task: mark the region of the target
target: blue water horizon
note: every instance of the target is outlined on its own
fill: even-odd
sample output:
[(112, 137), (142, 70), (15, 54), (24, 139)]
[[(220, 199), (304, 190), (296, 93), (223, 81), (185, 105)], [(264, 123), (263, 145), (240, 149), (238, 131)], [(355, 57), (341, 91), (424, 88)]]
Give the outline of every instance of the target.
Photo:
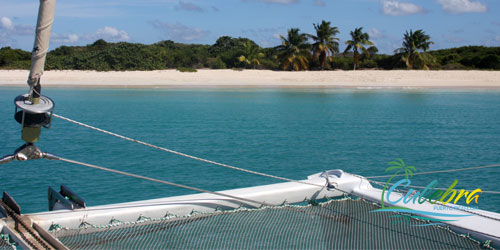
[[(305, 179), (309, 175), (327, 170), (338, 169), (365, 176), (383, 175), (389, 161), (400, 157), (409, 165), (415, 166), (419, 172), (479, 166), (500, 163), (500, 90), (374, 89), (89, 89), (45, 88), (42, 93), (52, 98), (56, 103), (55, 113), (79, 121), (120, 134), (185, 153), (244, 168), (293, 179)], [(195, 161), (109, 136), (54, 118), (51, 130), (43, 130), (41, 140), (37, 144), (42, 150), (71, 159), (214, 191), (275, 183), (280, 181)], [(58, 189), (60, 184), (65, 184), (85, 199), (89, 206), (174, 196), (194, 193), (190, 191), (55, 161), (39, 160), (0, 165), (0, 191), (6, 191), (16, 199), (26, 214), (48, 210), (47, 193), (48, 185)], [(413, 177), (412, 184), (424, 186), (435, 178), (441, 187), (448, 187), (456, 178), (459, 182), (455, 189), (476, 189), (500, 191), (500, 185), (496, 179), (500, 176), (500, 168)], [(13, 100), (17, 95), (26, 93), (26, 88), (0, 87), (0, 155), (10, 154), (22, 144), (20, 126), (15, 122)], [(480, 194), (478, 208), (500, 213), (500, 195)]]

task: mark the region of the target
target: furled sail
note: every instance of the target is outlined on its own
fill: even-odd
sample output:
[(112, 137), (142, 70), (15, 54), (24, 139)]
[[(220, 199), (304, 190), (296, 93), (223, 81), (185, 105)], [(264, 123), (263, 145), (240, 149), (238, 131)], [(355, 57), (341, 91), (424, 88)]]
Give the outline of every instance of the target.
[(38, 83), (40, 78), (43, 73), (46, 56), (49, 47), (50, 35), (54, 19), (56, 0), (40, 0), (40, 4), (37, 23), (36, 30), (36, 35), (33, 49), (32, 54), (32, 62), (29, 77), (27, 82), (30, 87), (34, 87)]

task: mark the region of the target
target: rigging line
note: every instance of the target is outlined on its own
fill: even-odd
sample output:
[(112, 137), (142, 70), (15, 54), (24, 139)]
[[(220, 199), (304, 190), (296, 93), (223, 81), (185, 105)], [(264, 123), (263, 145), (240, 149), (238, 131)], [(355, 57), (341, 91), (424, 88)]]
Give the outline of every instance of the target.
[[(500, 191), (481, 191), (481, 193), (496, 194), (500, 194)], [(376, 184), (382, 186), (384, 186), (386, 183), (376, 181), (368, 180), (368, 181)], [(406, 185), (403, 187), (418, 188), (427, 188), (423, 186)], [(441, 190), (447, 190), (447, 188), (437, 188), (433, 187), (432, 189)], [(472, 190), (471, 190), (465, 190), (463, 191), (472, 192)], [(393, 185), (394, 185), (394, 183), (388, 183), (386, 184)]]
[[(166, 148), (158, 146), (145, 142), (135, 139), (131, 138), (108, 131), (79, 122), (53, 113), (53, 116), (58, 118), (75, 124), (81, 126), (97, 131), (113, 136), (126, 140), (147, 146), (153, 148), (164, 151), (181, 156), (189, 158), (207, 163), (224, 167), (253, 174), (267, 177), (285, 181), (289, 182), (293, 182), (320, 187), (324, 187), (325, 186), (316, 184), (312, 183), (309, 183), (278, 176), (263, 173), (241, 168), (221, 163), (198, 157), (179, 152)], [(341, 191), (343, 190), (335, 189), (345, 193), (347, 192)]]
[(240, 197), (235, 196), (218, 192), (211, 191), (194, 187), (184, 185), (162, 180), (144, 176), (139, 175), (117, 170), (107, 168), (95, 165), (68, 159), (54, 155), (46, 153), (48, 159), (54, 160), (58, 160), (78, 165), (96, 169), (118, 174), (136, 178), (150, 181), (164, 184), (186, 189), (195, 191), (200, 192), (207, 193), (232, 199), (237, 200), (268, 206), (277, 206), (268, 203)]
[[(456, 169), (443, 170), (433, 171), (423, 172), (417, 173), (413, 173), (413, 175), (424, 175), (428, 174), (441, 173), (454, 172), (479, 169), (487, 168), (500, 167), (500, 164), (491, 164), (493, 165), (488, 165), (482, 166), (472, 167)], [(404, 176), (407, 174), (401, 174), (397, 175), (387, 175), (377, 176), (365, 177), (366, 179), (381, 178), (385, 178), (395, 176)]]

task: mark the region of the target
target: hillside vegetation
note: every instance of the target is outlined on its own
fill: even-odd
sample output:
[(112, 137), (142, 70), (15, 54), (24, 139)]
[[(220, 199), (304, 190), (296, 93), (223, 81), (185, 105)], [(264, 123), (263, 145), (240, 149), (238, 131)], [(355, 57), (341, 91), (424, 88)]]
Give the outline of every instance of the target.
[[(100, 40), (86, 46), (61, 46), (47, 53), (46, 70), (95, 70), (99, 71), (152, 70), (185, 68), (198, 69), (203, 68), (218, 69), (233, 68), (237, 69), (250, 68), (260, 69), (283, 70), (280, 59), (280, 46), (271, 48), (262, 48), (252, 41), (246, 38), (235, 38), (224, 36), (218, 39), (214, 45), (183, 44), (170, 41), (163, 41), (149, 45), (122, 42), (112, 43)], [(464, 47), (424, 52), (434, 58), (428, 63), (429, 69), (477, 69), (500, 70), (500, 47), (468, 46)], [(365, 53), (359, 55), (357, 68), (366, 69), (372, 68), (387, 69), (402, 69), (407, 68), (400, 54), (392, 55), (377, 54), (372, 50), (369, 55)], [(328, 57), (324, 66), (319, 60), (313, 60), (312, 52), (304, 69), (317, 70), (323, 69), (328, 70), (336, 69), (353, 70), (354, 58), (352, 51), (345, 53), (336, 53)], [(0, 49), (0, 69), (29, 69), (31, 61), (31, 52), (5, 47)]]

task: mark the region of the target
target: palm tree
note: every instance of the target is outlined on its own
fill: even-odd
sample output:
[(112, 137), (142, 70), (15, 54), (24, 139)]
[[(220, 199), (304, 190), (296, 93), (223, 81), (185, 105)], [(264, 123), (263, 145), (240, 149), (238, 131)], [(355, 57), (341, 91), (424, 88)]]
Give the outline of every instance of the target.
[(394, 161), (389, 162), (389, 167), (384, 171), (386, 172), (394, 170), (397, 170), (389, 179), (385, 184), (382, 192), (381, 203), (382, 208), (385, 208), (384, 203), (384, 199), (385, 191), (392, 180), (395, 177), (402, 171), (404, 171), (405, 179), (408, 180), (413, 176), (413, 172), (417, 169), (413, 166), (407, 166), (405, 162), (400, 158), (398, 158)]
[(339, 32), (338, 27), (330, 27), (331, 23), (323, 20), (321, 24), (313, 24), (316, 31), (316, 35), (308, 35), (314, 42), (312, 45), (313, 58), (318, 59), (319, 57), (320, 65), (321, 69), (325, 69), (326, 61), (327, 61), (327, 57), (333, 55), (334, 53), (338, 53), (339, 49), (339, 45), (338, 41), (339, 39), (335, 37)]
[[(354, 63), (353, 69), (356, 70), (357, 66), (359, 62), (359, 51), (357, 50), (362, 50), (367, 56), (371, 55), (367, 48), (364, 47), (364, 45), (373, 45), (373, 42), (369, 40), (369, 34), (362, 31), (362, 27), (358, 28), (354, 29), (356, 30), (350, 32), (350, 33), (352, 40), (350, 40), (346, 41), (347, 47), (344, 52), (345, 53), (350, 50), (353, 49)], [(371, 48), (374, 46), (370, 47)]]
[(261, 48), (257, 45), (254, 43), (250, 41), (245, 41), (247, 42), (243, 43), (244, 55), (239, 56), (238, 59), (240, 62), (244, 62), (249, 65), (253, 66), (253, 68), (256, 68), (259, 64), (260, 66), (260, 58), (264, 58), (265, 54), (261, 52)]
[(402, 59), (406, 64), (409, 69), (418, 68), (429, 69), (427, 64), (431, 58), (426, 54), (421, 54), (420, 51), (426, 52), (433, 43), (430, 39), (430, 36), (425, 34), (422, 30), (418, 30), (414, 32), (411, 29), (408, 33), (408, 30), (404, 35), (403, 47), (396, 50), (395, 53), (402, 53)]
[(280, 36), (282, 40), (282, 45), (277, 47), (283, 70), (287, 70), (292, 69), (297, 71), (302, 70), (307, 70), (309, 66), (309, 62), (308, 58), (310, 55), (309, 50), (309, 46), (310, 46), (307, 42), (307, 36), (304, 34), (300, 34), (298, 28), (293, 28), (288, 30), (287, 38)]

